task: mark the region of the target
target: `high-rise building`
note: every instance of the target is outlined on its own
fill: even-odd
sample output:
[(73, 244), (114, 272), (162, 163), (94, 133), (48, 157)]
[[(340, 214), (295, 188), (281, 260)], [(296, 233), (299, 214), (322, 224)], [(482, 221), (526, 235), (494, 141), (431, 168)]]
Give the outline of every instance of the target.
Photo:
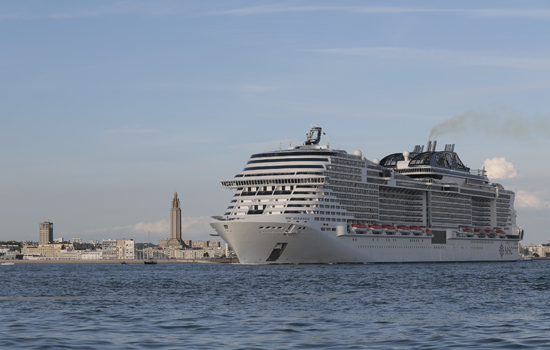
[(43, 222), (39, 224), (39, 244), (42, 245), (53, 243), (53, 223), (48, 221), (47, 222)]
[(170, 225), (170, 229), (171, 233), (170, 239), (167, 244), (168, 247), (182, 247), (183, 243), (181, 239), (181, 213), (180, 202), (177, 195), (177, 192), (175, 192), (172, 202)]
[(102, 259), (116, 259), (117, 257), (117, 240), (115, 239), (108, 239), (102, 241)]
[(134, 240), (132, 239), (116, 239), (117, 244), (116, 245), (116, 249), (117, 259), (134, 259), (135, 257)]

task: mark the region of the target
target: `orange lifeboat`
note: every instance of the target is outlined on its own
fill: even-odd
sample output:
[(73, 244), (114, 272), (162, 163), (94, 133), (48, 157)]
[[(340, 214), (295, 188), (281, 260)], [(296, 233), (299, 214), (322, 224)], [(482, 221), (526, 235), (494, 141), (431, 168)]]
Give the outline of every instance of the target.
[(474, 231), (470, 228), (465, 228), (463, 229), (462, 230), (462, 231), (465, 235), (469, 237), (473, 237), (474, 235)]
[(367, 228), (367, 226), (365, 224), (361, 223), (355, 223), (357, 224), (352, 224), (351, 226), (354, 232), (361, 234), (366, 232)]
[(428, 229), (426, 229), (426, 235), (431, 236), (432, 236), (433, 232), (432, 234), (432, 230)]
[(484, 237), (485, 235), (485, 230), (481, 229), (474, 229), (474, 233), (479, 237)]
[(423, 233), (423, 230), (418, 226), (411, 226), (410, 228), (410, 232), (411, 232), (416, 235), (419, 235)]
[(382, 227), (385, 233), (388, 234), (394, 234), (396, 232), (396, 228), (392, 225), (385, 225)]
[(497, 234), (499, 238), (506, 238), (506, 233), (502, 230), (497, 230), (496, 233)]
[(375, 234), (380, 234), (382, 231), (383, 230), (381, 225), (377, 224), (370, 224), (368, 227), (371, 232)]
[(409, 227), (405, 225), (399, 225), (398, 227), (397, 225), (397, 230), (402, 234), (407, 234), (411, 231)]

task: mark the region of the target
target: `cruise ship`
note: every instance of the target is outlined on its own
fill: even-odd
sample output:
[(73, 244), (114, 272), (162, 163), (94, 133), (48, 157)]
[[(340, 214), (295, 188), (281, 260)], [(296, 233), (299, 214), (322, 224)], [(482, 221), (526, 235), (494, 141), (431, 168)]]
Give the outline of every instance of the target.
[(358, 149), (350, 153), (321, 144), (322, 128), (316, 125), (311, 128), (303, 145), (275, 151), (253, 154), (243, 170), (232, 179), (221, 181), (223, 188), (234, 190), (234, 195), (224, 215), (211, 217), (211, 226), (235, 251), (241, 263), (248, 264), (380, 263), (518, 261), (518, 242), (523, 239), (524, 232), (516, 223), (513, 192), (489, 181), (484, 170), (471, 170), (461, 161), (452, 144), (445, 145), (444, 150), (436, 151), (437, 141), (429, 141), (426, 147), (418, 145), (411, 151), (391, 154), (381, 159), (367, 160)]

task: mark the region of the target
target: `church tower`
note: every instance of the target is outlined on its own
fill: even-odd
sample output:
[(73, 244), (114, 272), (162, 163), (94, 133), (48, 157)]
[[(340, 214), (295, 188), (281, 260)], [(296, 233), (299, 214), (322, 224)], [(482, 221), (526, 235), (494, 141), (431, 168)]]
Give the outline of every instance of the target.
[(174, 197), (172, 201), (171, 216), (170, 225), (171, 223), (171, 230), (170, 228), (171, 234), (170, 239), (168, 242), (168, 246), (173, 247), (182, 247), (181, 232), (181, 214), (180, 201), (178, 197), (177, 192), (175, 192)]

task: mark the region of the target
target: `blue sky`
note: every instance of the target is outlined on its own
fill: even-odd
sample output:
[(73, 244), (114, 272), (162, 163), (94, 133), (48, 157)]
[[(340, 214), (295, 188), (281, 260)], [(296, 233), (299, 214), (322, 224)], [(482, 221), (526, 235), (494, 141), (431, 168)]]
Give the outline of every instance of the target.
[(0, 239), (38, 239), (38, 223), (49, 218), (54, 224), (54, 237), (94, 239), (129, 237), (145, 242), (149, 230), (153, 241), (168, 235), (169, 211), (174, 190), (180, 194), (186, 238), (209, 239), (208, 216), (223, 214), (232, 192), (222, 189), (219, 180), (229, 179), (242, 169), (249, 154), (300, 142), (311, 124), (320, 124), (328, 134), (332, 147), (361, 150), (370, 160), (426, 143), (433, 126), (459, 120), (462, 126), (437, 136), (439, 146), (453, 142), (464, 163), (474, 169), (490, 164), (493, 180), (518, 193), (518, 223), (527, 230), (524, 244), (546, 243), (550, 196), (545, 174), (549, 171), (550, 107), (547, 102), (550, 89), (550, 54), (546, 38), (550, 36), (550, 5), (543, 1), (294, 1), (290, 2), (247, 1), (49, 1), (0, 1)]

